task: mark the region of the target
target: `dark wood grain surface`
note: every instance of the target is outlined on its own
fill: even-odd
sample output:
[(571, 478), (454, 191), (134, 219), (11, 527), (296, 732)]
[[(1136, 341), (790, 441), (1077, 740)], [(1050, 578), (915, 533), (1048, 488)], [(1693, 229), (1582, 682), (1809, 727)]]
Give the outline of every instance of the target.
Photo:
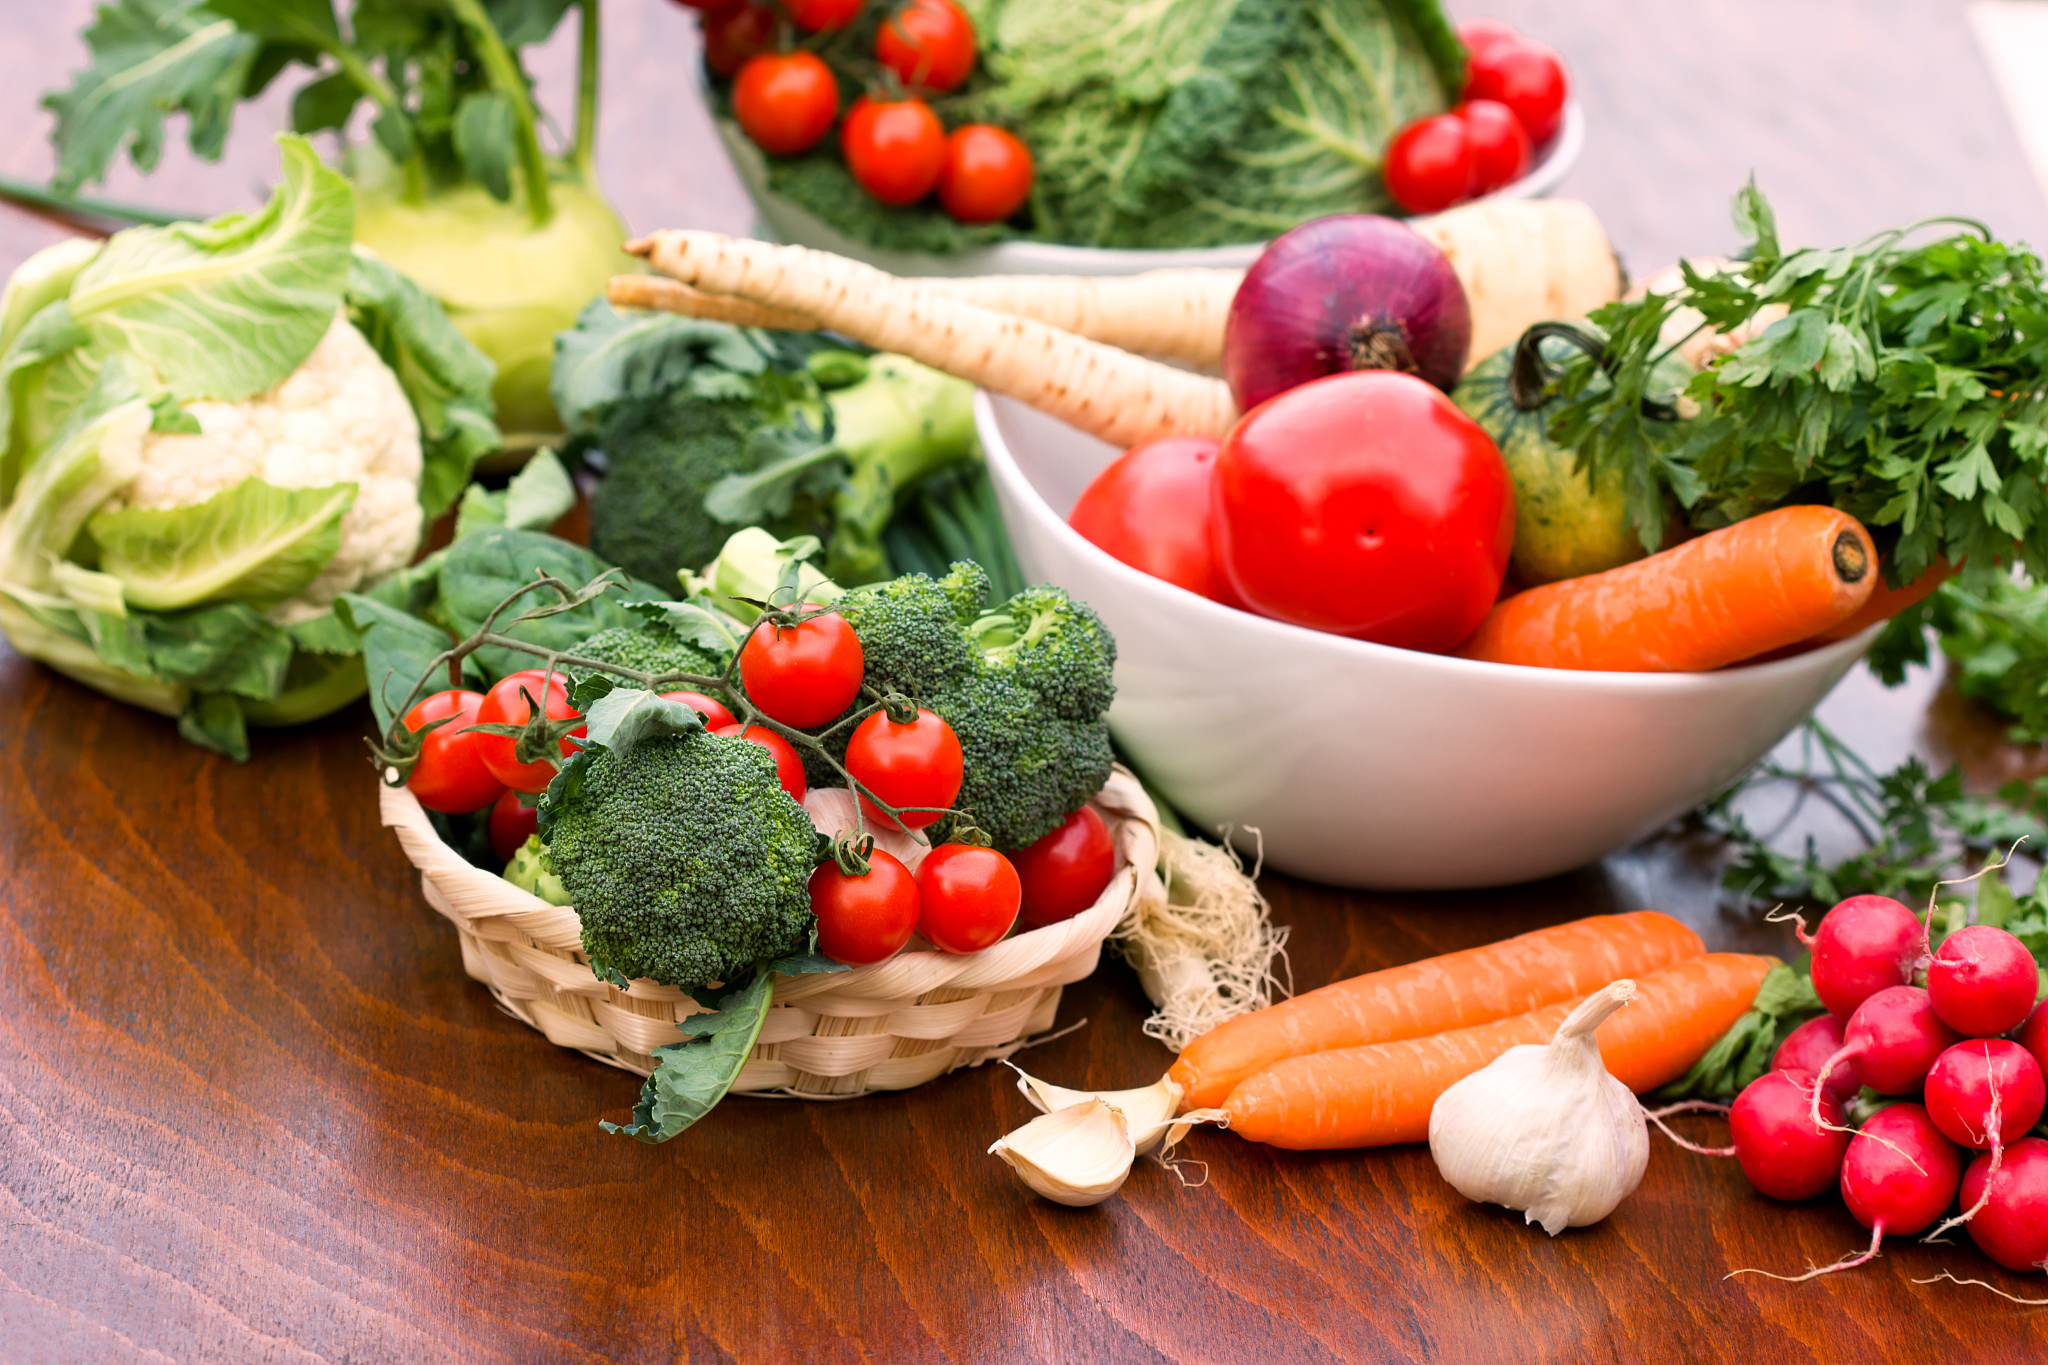
[[(359, 711), (259, 743), (240, 768), (184, 746), (163, 719), (118, 706), (0, 648), (0, 1362), (865, 1361), (2025, 1361), (2048, 1353), (2048, 1314), (1926, 1279), (1943, 1269), (2040, 1296), (2048, 1282), (2003, 1273), (1970, 1248), (1900, 1244), (1864, 1271), (1802, 1286), (1722, 1277), (1741, 1265), (1787, 1270), (1832, 1259), (1863, 1236), (1836, 1200), (1781, 1207), (1752, 1194), (1733, 1167), (1656, 1144), (1645, 1185), (1604, 1224), (1553, 1239), (1448, 1191), (1422, 1148), (1321, 1156), (1273, 1152), (1208, 1132), (1188, 1144), (1209, 1175), (1198, 1189), (1143, 1165), (1115, 1200), (1086, 1212), (1033, 1199), (982, 1149), (1030, 1112), (998, 1068), (963, 1072), (910, 1092), (835, 1105), (736, 1100), (680, 1140), (652, 1149), (598, 1131), (630, 1108), (635, 1080), (555, 1047), (493, 1006), (378, 820)], [(1725, 194), (1754, 165), (1796, 238), (1835, 241), (1919, 213), (1966, 210), (2041, 241), (2048, 217), (1953, 4), (1491, 4), (1567, 50), (1595, 130), (1569, 190), (1591, 200), (1638, 264), (1727, 245)], [(1266, 877), (1301, 987), (1594, 912), (1654, 905), (1684, 916), (1716, 947), (1781, 947), (1777, 932), (1716, 894), (1710, 850), (1671, 841), (1533, 887), (1435, 896), (1342, 893)], [(687, 23), (666, 0), (614, 0), (604, 173), (633, 223), (744, 227), (749, 213), (689, 94)], [(1112, 963), (1067, 993), (1061, 1021), (1088, 1025), (1027, 1055), (1034, 1070), (1073, 1086), (1142, 1084), (1169, 1061), (1138, 1029), (1146, 1007), (1129, 970)], [(0, 18), (0, 167), (35, 175), (49, 165), (32, 96), (75, 63), (85, 0), (45, 0)], [(1927, 680), (1895, 694), (1853, 677), (1828, 705), (1831, 719), (1878, 763), (1915, 747), (2007, 763)], [(268, 105), (247, 118), (221, 168), (173, 155), (152, 181), (119, 174), (111, 192), (174, 206), (239, 207), (268, 174)], [(9, 266), (56, 231), (24, 216), (0, 216), (0, 263)]]

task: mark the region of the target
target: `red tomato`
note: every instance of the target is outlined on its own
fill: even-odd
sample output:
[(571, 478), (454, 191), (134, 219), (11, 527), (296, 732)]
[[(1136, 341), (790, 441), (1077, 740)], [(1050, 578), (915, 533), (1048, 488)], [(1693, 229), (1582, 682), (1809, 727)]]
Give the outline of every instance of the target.
[(821, 864), (811, 875), (808, 888), (812, 910), (817, 915), (819, 950), (832, 959), (855, 967), (881, 961), (900, 950), (918, 926), (920, 909), (918, 886), (907, 867), (892, 855), (878, 848), (869, 853), (870, 871), (863, 877), (848, 877), (833, 860)]
[(841, 150), (854, 179), (871, 195), (885, 204), (901, 208), (924, 198), (936, 186), (945, 158), (945, 136), (939, 119), (923, 101), (916, 99), (876, 102), (863, 97), (855, 102), (841, 126)]
[[(550, 680), (543, 669), (526, 669), (506, 676), (491, 689), (478, 709), (477, 723), (525, 724), (532, 714), (526, 694), (541, 702), (549, 719), (567, 719), (577, 714), (569, 704), (566, 682), (558, 672)], [(482, 761), (502, 784), (518, 792), (536, 793), (545, 789), (558, 767), (544, 759), (521, 765), (515, 758), (516, 740), (509, 736), (484, 734), (477, 736)], [(580, 726), (558, 742), (563, 758), (571, 756), (578, 750), (571, 740), (587, 733)]]
[(1495, 100), (1509, 107), (1520, 120), (1533, 146), (1542, 147), (1556, 134), (1570, 87), (1558, 54), (1545, 45), (1522, 38), (1514, 43), (1497, 43), (1472, 56), (1465, 98)]
[(1022, 886), (1022, 918), (1028, 926), (1041, 927), (1069, 919), (1096, 904), (1115, 872), (1115, 847), (1102, 817), (1091, 806), (1083, 806), (1052, 832), (1011, 856)]
[(1456, 33), (1471, 59), (1476, 60), (1481, 53), (1500, 43), (1524, 41), (1520, 33), (1502, 21), (1487, 19), (1474, 19), (1457, 26)]
[(775, 760), (779, 783), (791, 798), (801, 803), (807, 792), (807, 776), (800, 756), (790, 742), (778, 734), (759, 725), (748, 726), (744, 730), (736, 722), (712, 728), (711, 733), (722, 738), (740, 738), (766, 749)]
[[(964, 773), (963, 752), (951, 727), (935, 713), (921, 708), (910, 724), (898, 724), (879, 711), (862, 721), (851, 737), (844, 763), (848, 773), (892, 807), (946, 808), (957, 797)], [(942, 817), (943, 809), (905, 811), (901, 826), (863, 795), (859, 800), (866, 815), (887, 829), (921, 829)]]
[(876, 56), (882, 65), (892, 70), (907, 89), (940, 92), (952, 90), (970, 75), (976, 58), (976, 37), (972, 22), (954, 0), (911, 0), (883, 22), (876, 35)]
[(774, 8), (754, 0), (744, 0), (729, 7), (706, 13), (703, 19), (703, 46), (706, 65), (718, 77), (731, 77), (753, 56), (774, 51), (777, 17)]
[(1021, 881), (1012, 863), (994, 849), (961, 844), (944, 844), (928, 853), (916, 875), (920, 903), (919, 932), (936, 947), (951, 953), (974, 953), (1001, 940), (1017, 919), (1022, 897)]
[(1510, 476), (1494, 442), (1441, 392), (1415, 376), (1381, 370), (1331, 375), (1288, 390), (1246, 414), (1226, 438), (1217, 460), (1215, 539), (1219, 560), (1237, 592), (1254, 610), (1306, 627), (1410, 649), (1447, 651), (1469, 635), (1497, 599), (1513, 537), (1515, 514)]
[(703, 693), (685, 690), (660, 693), (662, 699), (676, 701), (692, 707), (704, 717), (707, 730), (716, 731), (723, 727), (736, 726), (737, 719), (722, 702)]
[(1476, 169), (1467, 125), (1461, 117), (1448, 113), (1415, 120), (1400, 130), (1388, 146), (1382, 165), (1382, 176), (1389, 194), (1402, 209), (1412, 213), (1427, 213), (1445, 209), (1472, 197)]
[(1482, 195), (1522, 177), (1532, 161), (1532, 150), (1529, 138), (1515, 114), (1505, 105), (1493, 100), (1479, 99), (1464, 104), (1458, 111), (1465, 121), (1474, 165), (1474, 195)]
[(864, 667), (861, 645), (850, 623), (836, 613), (826, 613), (794, 625), (760, 626), (751, 633), (740, 651), (739, 676), (749, 699), (767, 716), (793, 728), (823, 725), (844, 713), (859, 693)]
[(946, 140), (937, 190), (942, 207), (958, 221), (969, 223), (999, 222), (1015, 213), (1028, 198), (1034, 177), (1034, 164), (1028, 148), (1009, 132), (990, 124), (968, 124), (954, 131)]
[(1209, 436), (1171, 436), (1148, 441), (1132, 448), (1095, 478), (1081, 494), (1069, 516), (1069, 524), (1086, 539), (1129, 566), (1213, 600), (1243, 609), (1216, 561), (1210, 543), (1215, 460), (1222, 442)]
[(783, 5), (796, 25), (809, 33), (844, 28), (859, 15), (864, 0), (783, 0)]
[(537, 833), (537, 809), (520, 803), (519, 793), (507, 790), (492, 807), (488, 822), (488, 834), (494, 853), (501, 862), (508, 862), (529, 837)]
[(756, 55), (748, 59), (738, 72), (731, 94), (734, 116), (747, 135), (766, 152), (790, 157), (805, 152), (825, 137), (838, 113), (839, 92), (836, 79), (824, 62), (813, 53), (801, 52)]
[(463, 731), (475, 722), (484, 694), (466, 690), (446, 690), (423, 699), (403, 718), (407, 730), (417, 731), (431, 721), (452, 717), (425, 736), (419, 760), (405, 783), (426, 809), (449, 814), (471, 813), (492, 804), (506, 788), (485, 766), (478, 742), (488, 737)]

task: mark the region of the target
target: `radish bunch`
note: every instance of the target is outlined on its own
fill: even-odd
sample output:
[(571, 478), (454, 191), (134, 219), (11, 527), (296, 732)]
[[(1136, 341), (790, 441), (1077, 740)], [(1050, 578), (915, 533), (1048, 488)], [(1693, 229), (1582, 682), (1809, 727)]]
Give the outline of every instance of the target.
[[(1852, 1215), (1873, 1234), (1869, 1249), (1808, 1275), (1858, 1266), (1876, 1255), (1884, 1235), (1911, 1235), (1933, 1227), (1962, 1194), (1963, 1210), (1934, 1231), (1962, 1224), (1985, 1253), (2012, 1270), (2048, 1269), (2048, 1141), (2025, 1136), (2041, 1118), (2048, 1095), (2048, 1003), (2035, 1004), (2040, 978), (2027, 946), (2002, 929), (1980, 925), (1957, 930), (1929, 955), (1927, 929), (1913, 912), (1890, 898), (1864, 895), (1837, 904), (1810, 938), (1813, 985), (1828, 1014), (1803, 1024), (1781, 1043), (1769, 1072), (1741, 1092), (1730, 1113), (1734, 1153), (1753, 1186), (1770, 1197), (1796, 1201), (1838, 1187)], [(1890, 1104), (1851, 1129), (1844, 1107), (1860, 1088), (1921, 1101)]]

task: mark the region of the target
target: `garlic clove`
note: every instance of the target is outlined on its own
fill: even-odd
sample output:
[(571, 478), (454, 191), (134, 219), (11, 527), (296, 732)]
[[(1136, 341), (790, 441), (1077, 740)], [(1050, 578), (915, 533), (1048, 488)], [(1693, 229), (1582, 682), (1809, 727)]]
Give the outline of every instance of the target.
[(1097, 1098), (1123, 1114), (1139, 1155), (1150, 1154), (1166, 1133), (1183, 1097), (1183, 1087), (1164, 1076), (1151, 1086), (1107, 1092), (1078, 1091), (1054, 1085), (1033, 1076), (1012, 1065), (1019, 1075), (1018, 1090), (1036, 1107), (1045, 1113), (1052, 1113)]
[(1137, 1153), (1123, 1114), (1097, 1097), (1087, 1097), (1080, 1102), (1046, 1113), (1001, 1138), (987, 1150), (1010, 1165), (1027, 1186), (1052, 1201), (1074, 1207), (1095, 1206), (1111, 1196), (1124, 1184)]

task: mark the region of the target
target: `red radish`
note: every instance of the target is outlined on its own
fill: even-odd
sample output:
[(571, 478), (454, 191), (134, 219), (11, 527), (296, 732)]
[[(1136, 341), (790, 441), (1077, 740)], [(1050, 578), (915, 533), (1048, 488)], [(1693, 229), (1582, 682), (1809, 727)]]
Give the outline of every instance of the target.
[(1877, 1256), (1885, 1234), (1909, 1235), (1930, 1226), (1954, 1200), (1963, 1173), (1959, 1150), (1942, 1135), (1921, 1106), (1903, 1102), (1876, 1113), (1849, 1142), (1843, 1161), (1840, 1185), (1843, 1198), (1853, 1216), (1873, 1232), (1869, 1249), (1796, 1276), (1770, 1275), (1780, 1280), (1800, 1281), (1862, 1265)]
[[(1825, 1088), (1835, 1068), (1847, 1060), (1861, 1083), (1883, 1094), (1906, 1094), (1918, 1089), (1938, 1056), (1962, 1039), (1939, 1020), (1924, 989), (1900, 985), (1883, 988), (1861, 1004), (1851, 1016), (1844, 1031), (1844, 1045), (1824, 1064), (1817, 1079)], [(1818, 1097), (1813, 1106), (1813, 1118), (1819, 1122)]]
[(1774, 1070), (1746, 1086), (1729, 1113), (1735, 1154), (1747, 1178), (1758, 1191), (1776, 1200), (1803, 1200), (1836, 1187), (1851, 1134), (1843, 1125), (1843, 1110), (1834, 1096), (1824, 1093), (1818, 1097), (1825, 1125), (1816, 1125), (1808, 1113), (1815, 1102), (1815, 1083), (1811, 1074)]
[(1909, 984), (1925, 950), (1926, 932), (1919, 919), (1906, 906), (1887, 897), (1860, 894), (1840, 902), (1823, 917), (1817, 932), (1809, 939), (1800, 935), (1812, 951), (1811, 977), (1817, 994), (1830, 1013), (1846, 1021), (1867, 998), (1887, 987)]
[(1977, 924), (1956, 930), (1942, 944), (1929, 963), (1927, 988), (1940, 1019), (1966, 1036), (1987, 1038), (2005, 1034), (2026, 1020), (2034, 1005), (2039, 983), (2036, 959), (2021, 941), (2004, 929)]
[(2017, 1041), (2031, 1053), (2044, 1072), (2044, 1076), (2048, 1076), (2048, 1002), (2042, 1002), (2016, 1035)]
[(1983, 1252), (2008, 1270), (2023, 1271), (2048, 1268), (2048, 1140), (2027, 1136), (2006, 1149), (1995, 1173), (1993, 1156), (1984, 1155), (1972, 1163), (1961, 1186), (1964, 1205), (1978, 1210), (1967, 1226), (1972, 1239)]
[[(2020, 1044), (2001, 1039), (1972, 1040), (1953, 1046), (1940, 1055), (1925, 1079), (1925, 1103), (1931, 1118), (1946, 1136), (1963, 1146), (1979, 1151), (2014, 1143), (2039, 1121), (2044, 1107), (2044, 1076), (2037, 1062)], [(1991, 1115), (1999, 1113), (1995, 1138)]]
[[(1816, 1077), (1844, 1043), (1841, 1021), (1831, 1014), (1823, 1014), (1799, 1026), (1780, 1045), (1769, 1063), (1772, 1071), (1803, 1072)], [(1838, 1099), (1845, 1101), (1860, 1088), (1852, 1069), (1846, 1068), (1828, 1082), (1827, 1090)]]

